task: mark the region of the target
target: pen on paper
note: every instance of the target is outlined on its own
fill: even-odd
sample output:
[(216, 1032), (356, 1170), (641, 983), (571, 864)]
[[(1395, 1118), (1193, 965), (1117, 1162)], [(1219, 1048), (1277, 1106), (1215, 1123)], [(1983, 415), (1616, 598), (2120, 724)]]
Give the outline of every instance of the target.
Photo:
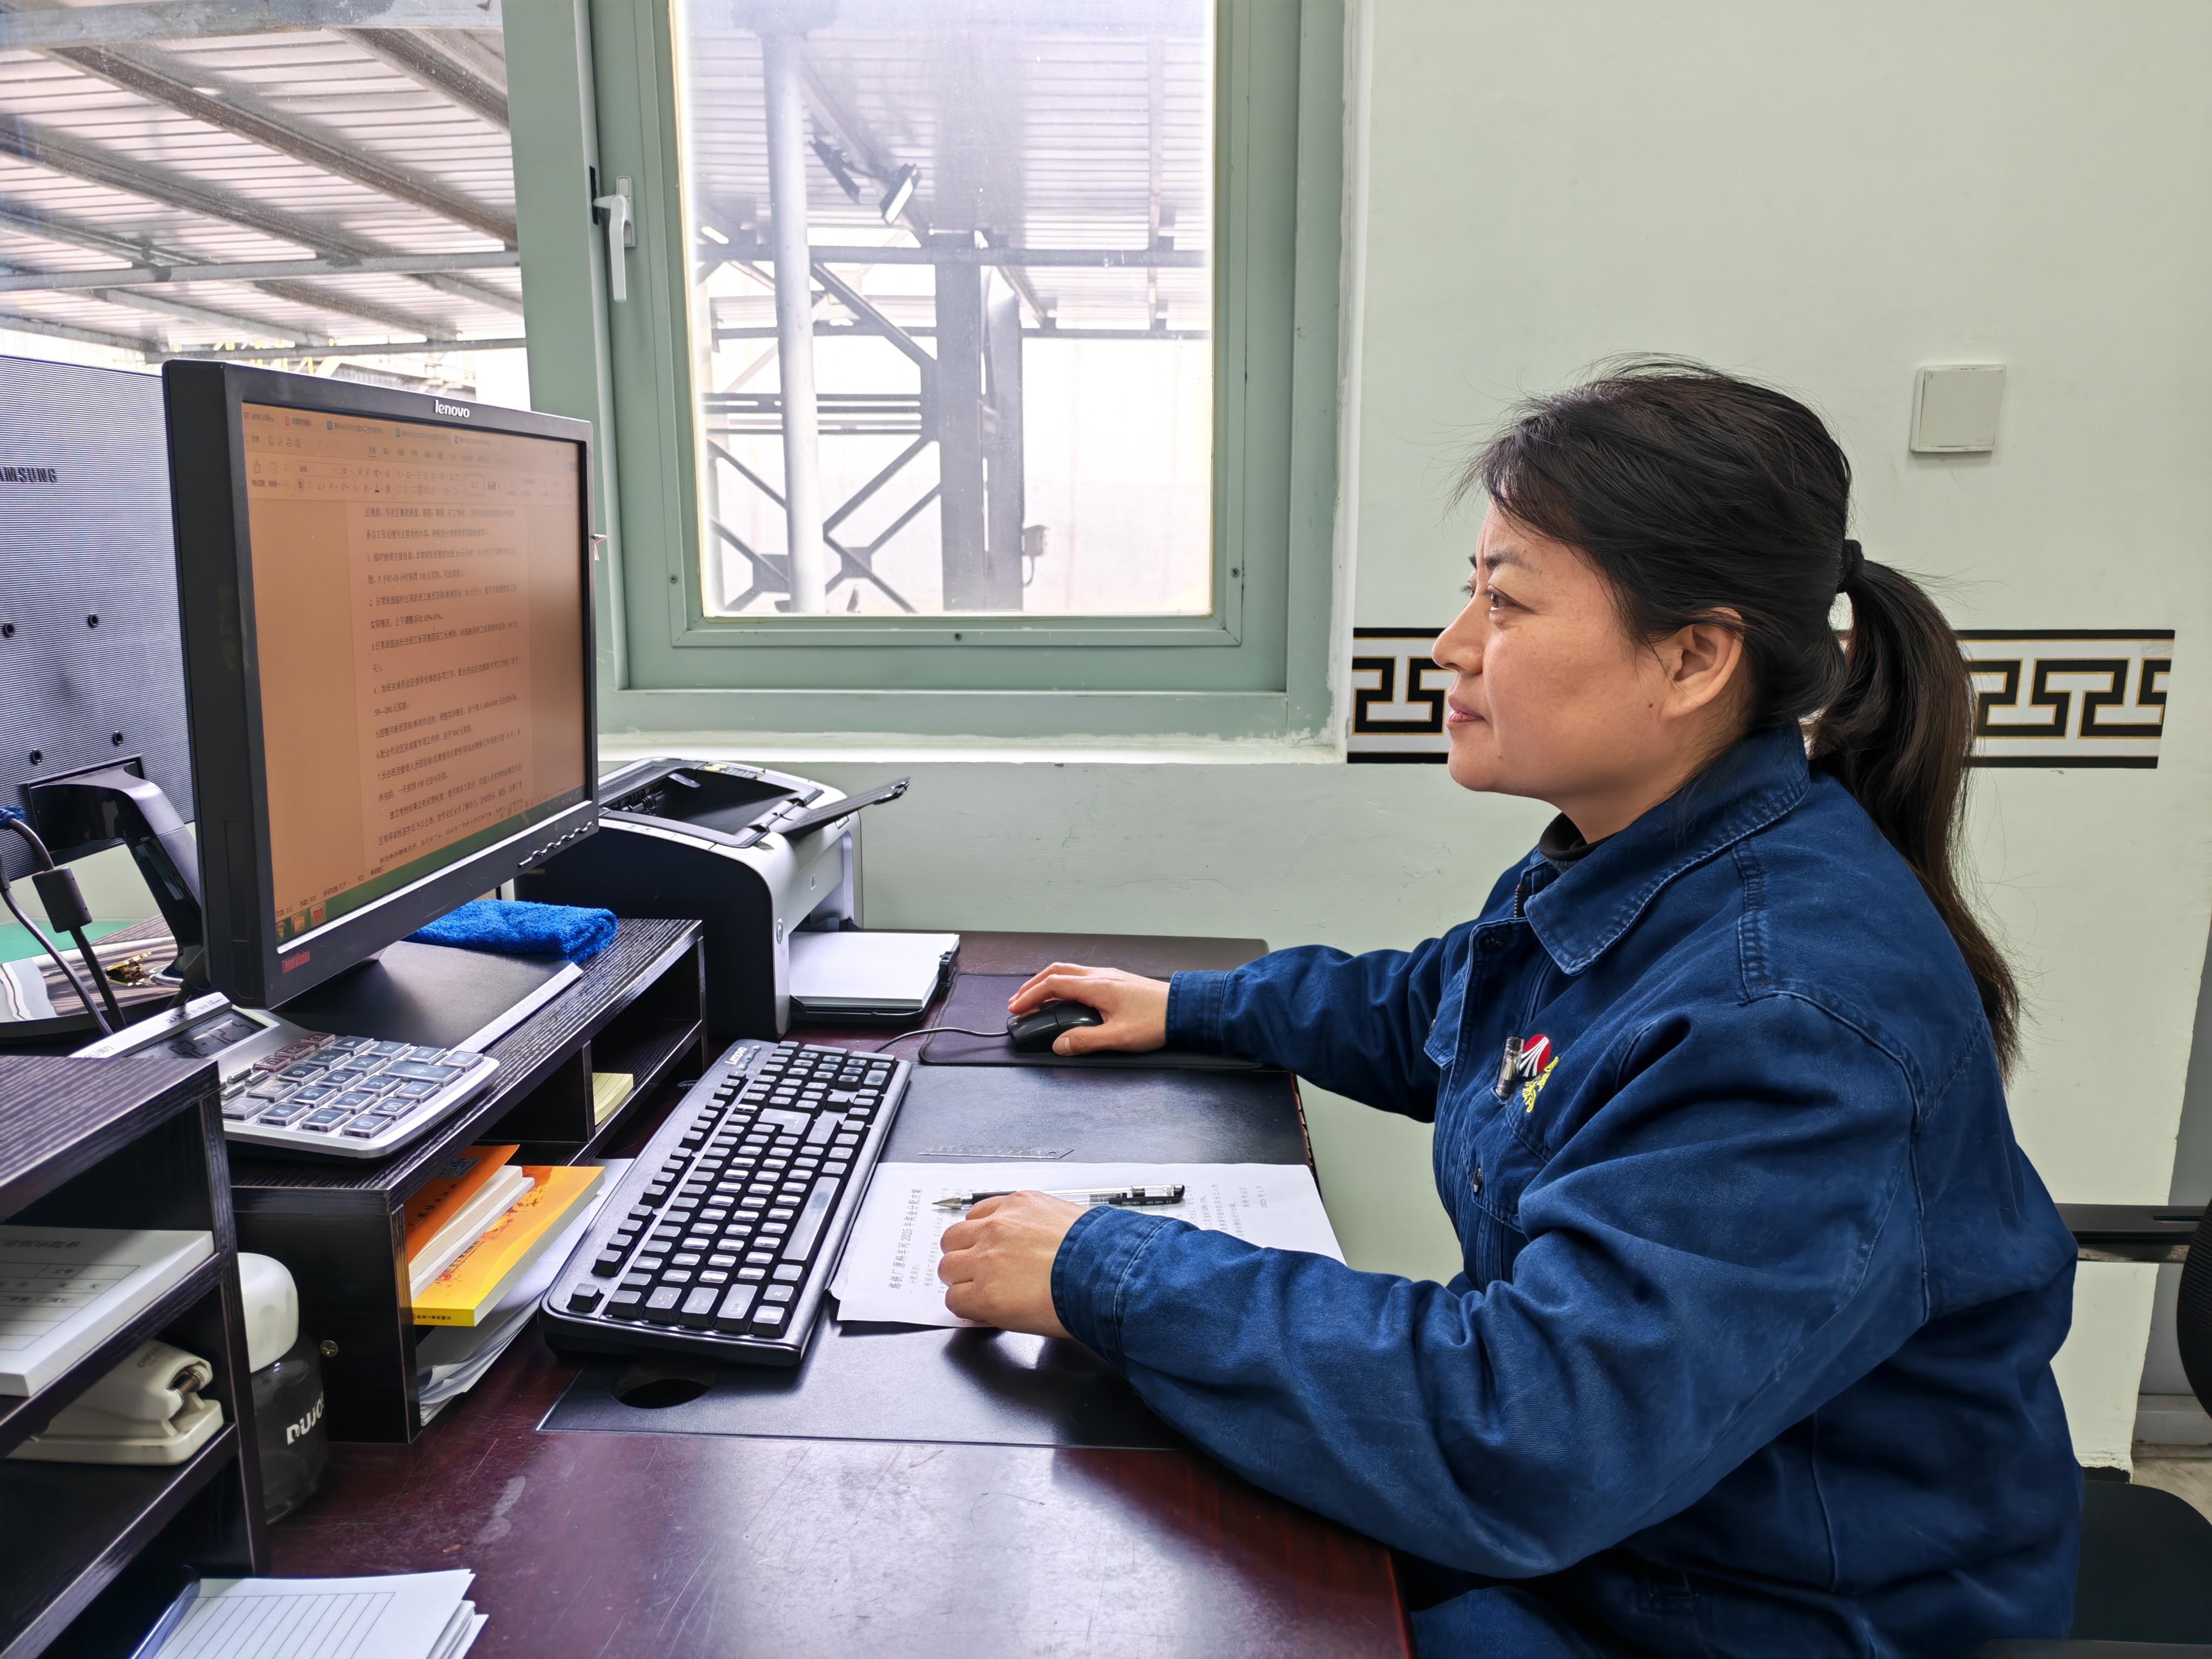
[[(1152, 1186), (1133, 1186), (1100, 1190), (1083, 1189), (1048, 1191), (1044, 1195), (1094, 1206), (1109, 1206), (1126, 1207), (1154, 1207), (1178, 1206), (1184, 1200), (1186, 1187), (1179, 1183)], [(964, 1210), (987, 1199), (1012, 1195), (1010, 1191), (954, 1193), (934, 1201), (937, 1207)]]

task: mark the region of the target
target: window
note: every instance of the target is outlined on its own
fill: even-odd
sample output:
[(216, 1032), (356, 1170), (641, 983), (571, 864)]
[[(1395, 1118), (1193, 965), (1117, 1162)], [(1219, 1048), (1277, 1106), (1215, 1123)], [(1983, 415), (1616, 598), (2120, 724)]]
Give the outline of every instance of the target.
[(1211, 611), (1212, 26), (1211, 0), (1087, 0), (984, 29), (947, 14), (842, 21), (803, 33), (756, 30), (725, 5), (680, 8), (684, 141), (696, 276), (690, 322), (703, 495), (703, 594), (711, 612), (985, 613), (1184, 616)]
[[(1341, 0), (842, 0), (836, 8), (729, 0), (614, 0), (592, 10), (594, 246), (564, 240), (547, 260), (589, 258), (600, 290), (575, 326), (604, 328), (619, 483), (615, 534), (622, 617), (607, 712), (613, 727), (1016, 734), (1276, 733), (1315, 730), (1325, 718), (1343, 106)], [(548, 27), (509, 7), (507, 36)]]
[[(185, 9), (115, 6), (0, 14), (0, 353), (149, 368), (172, 356), (214, 357), (528, 406), (502, 34), (493, 27), (303, 27), (306, 9), (218, 4)], [(382, 9), (356, 3), (330, 8), (332, 23), (358, 21)]]

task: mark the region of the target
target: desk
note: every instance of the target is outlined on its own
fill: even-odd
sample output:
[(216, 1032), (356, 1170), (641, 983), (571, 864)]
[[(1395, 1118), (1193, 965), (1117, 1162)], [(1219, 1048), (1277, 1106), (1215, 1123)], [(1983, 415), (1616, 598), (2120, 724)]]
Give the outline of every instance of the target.
[[(1249, 1486), (1201, 1454), (672, 1435), (542, 1434), (535, 1428), (574, 1373), (532, 1334), (410, 1445), (336, 1445), (322, 1492), (270, 1535), (276, 1572), (288, 1577), (469, 1568), (479, 1574), (471, 1595), (490, 1620), (474, 1653), (574, 1659), (719, 1659), (751, 1655), (1125, 1656), (1397, 1656), (1408, 1652), (1389, 1553), (1382, 1546)], [(1261, 949), (1258, 941), (969, 933), (959, 960), (970, 972), (1021, 972), (1066, 958), (1162, 974), (1176, 966), (1232, 965)], [(805, 1040), (872, 1046), (882, 1036), (809, 1030)]]

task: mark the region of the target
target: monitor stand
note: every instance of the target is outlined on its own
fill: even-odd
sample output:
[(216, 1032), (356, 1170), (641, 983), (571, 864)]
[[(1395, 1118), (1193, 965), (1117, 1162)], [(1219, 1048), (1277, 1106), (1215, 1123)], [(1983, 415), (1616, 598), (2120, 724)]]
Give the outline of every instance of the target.
[(582, 977), (580, 968), (563, 958), (508, 956), (402, 940), (274, 1010), (292, 1024), (313, 1030), (445, 1048), (481, 1051)]

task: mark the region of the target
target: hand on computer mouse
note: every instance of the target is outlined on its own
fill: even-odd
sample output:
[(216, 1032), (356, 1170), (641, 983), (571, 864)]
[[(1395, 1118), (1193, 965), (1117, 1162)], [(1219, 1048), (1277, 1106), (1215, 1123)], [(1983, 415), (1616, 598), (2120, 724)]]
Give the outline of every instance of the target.
[(1119, 970), (1056, 963), (1028, 980), (1008, 1001), (1009, 1019), (1017, 1018), (1054, 1000), (1063, 1000), (1096, 1009), (1103, 1023), (1065, 1030), (1051, 1045), (1053, 1051), (1064, 1056), (1104, 1051), (1145, 1052), (1164, 1047), (1169, 984)]

